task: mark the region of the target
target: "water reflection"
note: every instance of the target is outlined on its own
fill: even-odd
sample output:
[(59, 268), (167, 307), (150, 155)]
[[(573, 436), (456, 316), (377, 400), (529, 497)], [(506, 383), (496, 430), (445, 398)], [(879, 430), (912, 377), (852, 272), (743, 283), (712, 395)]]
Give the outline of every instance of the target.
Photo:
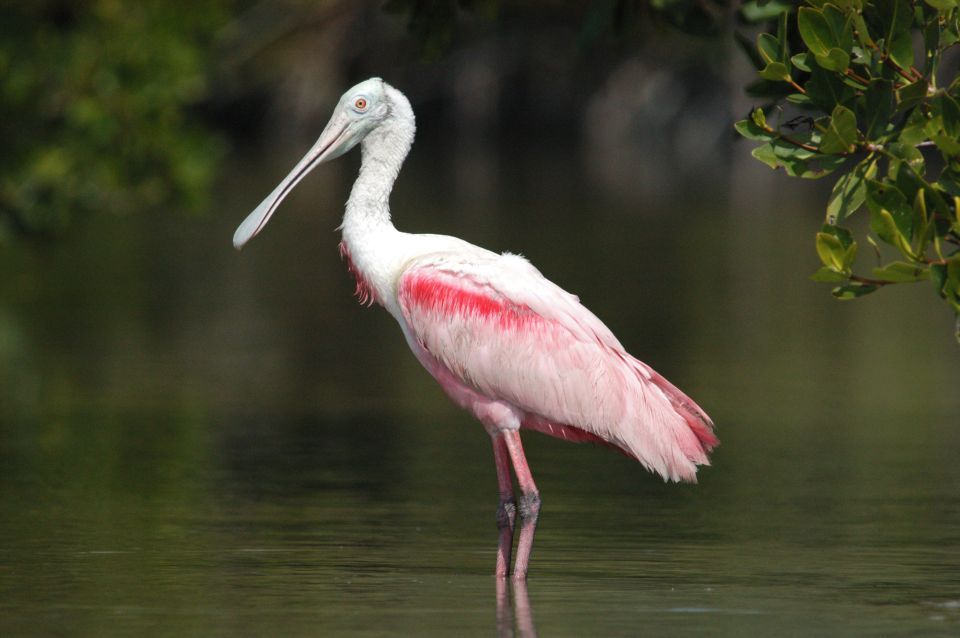
[[(545, 500), (529, 585), (492, 578), (495, 527), (490, 514), (496, 484), (485, 433), (464, 418), (428, 422), (395, 415), (358, 418), (231, 419), (217, 422), (187, 414), (138, 412), (95, 423), (89, 414), (65, 415), (58, 423), (19, 433), (4, 420), (0, 451), (0, 629), (4, 635), (51, 634), (68, 622), (77, 635), (99, 635), (105, 624), (137, 634), (158, 623), (187, 636), (221, 632), (344, 635), (371, 634), (463, 635), (496, 631), (501, 635), (632, 635), (641, 630), (682, 635), (779, 635), (802, 626), (814, 634), (920, 633), (960, 627), (960, 566), (957, 562), (960, 470), (953, 461), (957, 442), (952, 419), (937, 420), (938, 444), (894, 445), (903, 417), (872, 419), (876, 442), (862, 451), (869, 463), (859, 464), (842, 444), (820, 450), (818, 459), (805, 452), (785, 456), (730, 429), (736, 463), (705, 469), (700, 486), (664, 485), (610, 451), (530, 436), (528, 446)], [(743, 420), (737, 427), (753, 433), (766, 424)], [(187, 445), (190, 430), (208, 433)]]
[(502, 638), (512, 638), (516, 636), (520, 638), (535, 638), (537, 634), (530, 605), (526, 581), (501, 578), (496, 578), (497, 635)]

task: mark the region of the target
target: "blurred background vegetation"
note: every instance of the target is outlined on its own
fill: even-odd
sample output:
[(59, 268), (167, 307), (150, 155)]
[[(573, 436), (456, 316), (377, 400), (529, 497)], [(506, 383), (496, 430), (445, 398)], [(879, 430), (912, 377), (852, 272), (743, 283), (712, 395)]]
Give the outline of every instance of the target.
[[(190, 4), (155, 2), (41, 0), (0, 5), (0, 112), (5, 142), (0, 189), (0, 232), (10, 242), (14, 235), (54, 236), (95, 214), (123, 214), (164, 210), (202, 212), (210, 206), (211, 189), (229, 145), (259, 135), (265, 119), (273, 125), (283, 109), (291, 131), (299, 132), (346, 79), (369, 73), (419, 78), (413, 88), (436, 99), (458, 99), (449, 92), (477, 91), (470, 68), (496, 69), (495, 85), (525, 90), (525, 77), (576, 89), (578, 97), (595, 93), (605, 79), (598, 69), (611, 69), (666, 25), (703, 36), (715, 34), (728, 16), (726, 5), (682, 0), (647, 2), (604, 0), (571, 7), (558, 3), (501, 6), (498, 1), (392, 0), (386, 3), (210, 0)], [(690, 67), (718, 42), (677, 40), (661, 56), (666, 69)], [(480, 103), (462, 108), (488, 112), (496, 101), (505, 100), (508, 108), (524, 107), (522, 95), (512, 100), (502, 88), (496, 95), (463, 99)], [(560, 114), (568, 104), (544, 103), (540, 117)]]
[(200, 107), (209, 97), (209, 80), (215, 34), (229, 20), (229, 2), (202, 2), (186, 5), (163, 2), (42, 2), (4, 3), (0, 9), (0, 112), (4, 151), (0, 164), (0, 221), (3, 235), (9, 242), (12, 234), (55, 235), (96, 213), (117, 214), (153, 211), (169, 205), (197, 211), (207, 204), (221, 154), (220, 142), (201, 118)]

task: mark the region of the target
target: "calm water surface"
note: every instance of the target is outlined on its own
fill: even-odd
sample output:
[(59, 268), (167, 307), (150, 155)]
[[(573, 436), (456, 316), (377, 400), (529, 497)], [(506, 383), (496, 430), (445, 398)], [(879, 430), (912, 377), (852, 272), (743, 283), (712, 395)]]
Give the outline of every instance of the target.
[[(84, 423), (68, 418), (35, 449), (5, 448), (0, 536), (0, 627), (5, 635), (136, 633), (278, 635), (494, 634), (497, 629), (536, 630), (545, 635), (633, 635), (643, 632), (700, 635), (939, 635), (960, 628), (958, 469), (948, 449), (929, 450), (920, 465), (897, 460), (912, 453), (881, 439), (862, 453), (871, 463), (844, 469), (846, 453), (783, 455), (771, 468), (757, 456), (742, 451), (736, 469), (721, 456), (698, 487), (663, 485), (609, 452), (527, 437), (545, 503), (528, 589), (500, 591), (491, 575), (495, 546), (493, 473), (480, 430), (442, 438), (397, 436), (398, 431), (422, 432), (416, 424), (384, 420), (262, 420), (225, 422), (187, 458), (163, 440), (144, 441), (121, 425), (111, 435), (129, 438), (118, 458), (64, 459), (71, 428)], [(726, 445), (760, 449), (730, 431)], [(150, 423), (151, 415), (130, 414), (125, 423)]]
[(55, 248), (20, 247), (4, 253), (0, 337), (0, 635), (679, 635), (955, 635), (960, 632), (960, 429), (958, 425), (960, 357), (950, 337), (950, 319), (929, 291), (919, 289), (841, 305), (804, 277), (816, 267), (811, 238), (817, 217), (781, 210), (775, 220), (702, 203), (683, 216), (636, 210), (614, 199), (600, 205), (577, 189), (542, 198), (537, 174), (510, 173), (518, 187), (483, 216), (464, 203), (453, 216), (421, 203), (450, 199), (412, 172), (395, 199), (402, 228), (454, 233), (498, 249), (523, 249), (549, 276), (578, 293), (635, 351), (699, 400), (717, 421), (722, 444), (697, 486), (665, 485), (636, 464), (606, 450), (527, 434), (526, 447), (544, 502), (528, 586), (504, 586), (491, 577), (496, 543), (496, 483), (489, 443), (480, 426), (448, 404), (407, 351), (395, 324), (381, 311), (360, 310), (349, 298), (352, 286), (336, 257), (334, 228), (352, 167), (307, 182), (265, 234), (238, 257), (228, 246), (233, 228), (289, 164), (237, 176), (208, 219), (146, 218), (98, 221)]

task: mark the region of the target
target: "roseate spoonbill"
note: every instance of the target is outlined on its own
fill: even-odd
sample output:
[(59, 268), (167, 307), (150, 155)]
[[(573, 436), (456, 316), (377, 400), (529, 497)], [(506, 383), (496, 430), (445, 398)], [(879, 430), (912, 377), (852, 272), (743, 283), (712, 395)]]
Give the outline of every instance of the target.
[[(513, 572), (514, 579), (525, 579), (541, 501), (522, 447), (519, 432), (523, 427), (575, 442), (598, 442), (617, 449), (667, 480), (695, 482), (697, 465), (709, 465), (708, 454), (718, 443), (711, 420), (697, 404), (651, 368), (628, 354), (610, 330), (573, 296), (548, 280), (523, 257), (507, 253), (497, 254), (450, 236), (403, 233), (392, 225), (388, 200), (396, 178), (415, 136), (415, 117), (405, 95), (379, 78), (371, 78), (346, 91), (316, 143), (277, 187), (239, 226), (232, 241), (238, 250), (262, 230), (287, 194), (311, 169), (361, 144), (362, 164), (345, 208), (340, 251), (355, 279), (360, 303), (381, 305), (397, 320), (414, 355), (454, 402), (479, 418), (492, 439), (500, 501), (497, 513), (499, 540), (495, 572), (499, 578), (509, 575), (515, 521), (519, 514), (520, 531)], [(511, 466), (521, 495), (514, 499)]]

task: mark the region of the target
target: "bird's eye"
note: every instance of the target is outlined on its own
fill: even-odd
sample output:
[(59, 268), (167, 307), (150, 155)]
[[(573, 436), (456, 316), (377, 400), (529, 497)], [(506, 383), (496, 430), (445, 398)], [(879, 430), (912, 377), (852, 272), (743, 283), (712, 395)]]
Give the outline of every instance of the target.
[(366, 109), (368, 105), (368, 101), (364, 98), (360, 97), (354, 101), (354, 106), (357, 110), (362, 111)]

